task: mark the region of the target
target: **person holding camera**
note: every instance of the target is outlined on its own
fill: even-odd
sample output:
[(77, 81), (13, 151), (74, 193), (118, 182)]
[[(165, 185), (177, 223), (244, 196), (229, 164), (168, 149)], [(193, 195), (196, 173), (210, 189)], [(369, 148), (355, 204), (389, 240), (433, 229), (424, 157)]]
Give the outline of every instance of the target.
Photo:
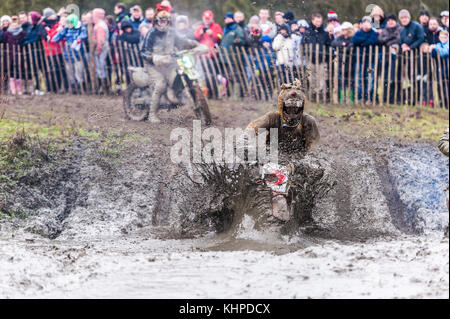
[(194, 33), (196, 40), (202, 44), (207, 45), (210, 49), (212, 51), (217, 43), (217, 45), (219, 44), (223, 34), (223, 31), (220, 25), (215, 22), (213, 13), (209, 9), (203, 13), (202, 19), (203, 23), (198, 26)]
[[(216, 56), (212, 51), (215, 50), (215, 46), (219, 44), (221, 40), (223, 33), (221, 26), (214, 21), (214, 16), (212, 11), (208, 10), (204, 12), (202, 17), (203, 23), (197, 27), (194, 33), (195, 39), (199, 42), (209, 47), (210, 51), (209, 55), (212, 59)], [(210, 98), (214, 96), (218, 97), (219, 94), (217, 86), (215, 81), (211, 81), (208, 79), (206, 79), (206, 83), (208, 88), (208, 97)], [(204, 69), (204, 72), (208, 71), (211, 75), (214, 73), (212, 67), (216, 68), (216, 73), (219, 74), (216, 62), (212, 61), (213, 63), (202, 66), (204, 68), (208, 68), (208, 70)]]

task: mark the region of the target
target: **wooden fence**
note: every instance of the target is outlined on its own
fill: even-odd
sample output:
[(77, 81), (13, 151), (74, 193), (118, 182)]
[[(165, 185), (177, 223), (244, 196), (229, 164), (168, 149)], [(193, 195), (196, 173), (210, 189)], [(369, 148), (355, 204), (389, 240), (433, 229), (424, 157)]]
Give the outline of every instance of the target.
[[(303, 79), (309, 100), (317, 103), (352, 104), (428, 105), (432, 102), (436, 106), (448, 108), (449, 92), (449, 59), (440, 57), (438, 53), (434, 54), (425, 53), (418, 49), (398, 54), (384, 46), (342, 48), (314, 45), (302, 45), (297, 52), (284, 52), (293, 63), (288, 65), (277, 65), (276, 52), (261, 48), (251, 48), (235, 47), (226, 49), (218, 48), (210, 55), (202, 56), (197, 60), (198, 68), (203, 77), (202, 85), (208, 88), (210, 98), (240, 98), (260, 100), (271, 100), (276, 97), (282, 83), (297, 78)], [(82, 42), (81, 51), (76, 51), (66, 43), (58, 42), (59, 49), (64, 54), (56, 55), (48, 55), (44, 48), (41, 42), (22, 46), (12, 46), (0, 43), (0, 94), (8, 94), (10, 78), (16, 79), (28, 93), (39, 90), (62, 94), (92, 94), (105, 90), (98, 81), (93, 52), (88, 50), (90, 44)], [(130, 82), (129, 66), (143, 66), (143, 61), (139, 53), (139, 46), (115, 40), (110, 46), (106, 56), (106, 94), (119, 92), (125, 89)]]

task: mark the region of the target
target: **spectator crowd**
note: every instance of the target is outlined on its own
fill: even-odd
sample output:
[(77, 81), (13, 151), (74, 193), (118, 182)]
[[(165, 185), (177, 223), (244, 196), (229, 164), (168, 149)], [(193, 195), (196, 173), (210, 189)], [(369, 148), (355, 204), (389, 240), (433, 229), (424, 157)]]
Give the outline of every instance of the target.
[[(412, 15), (406, 8), (395, 14), (385, 14), (381, 7), (374, 6), (369, 15), (362, 17), (358, 22), (340, 21), (337, 11), (329, 11), (325, 17), (318, 13), (312, 14), (309, 20), (296, 18), (292, 11), (270, 13), (270, 9), (262, 8), (258, 14), (247, 18), (242, 11), (226, 13), (223, 18), (216, 17), (210, 9), (203, 12), (201, 21), (193, 24), (188, 16), (178, 14), (168, 0), (161, 3), (171, 8), (173, 15), (172, 25), (181, 36), (203, 43), (211, 49), (207, 57), (216, 62), (202, 64), (203, 71), (217, 76), (216, 81), (206, 81), (207, 91), (211, 98), (231, 93), (218, 87), (218, 83), (233, 87), (227, 91), (242, 97), (244, 82), (257, 75), (264, 84), (277, 80), (281, 82), (292, 80), (287, 69), (297, 69), (309, 62), (315, 67), (310, 86), (317, 92), (326, 91), (329, 68), (329, 59), (338, 59), (340, 65), (345, 65), (339, 72), (339, 96), (341, 101), (345, 90), (350, 90), (351, 100), (356, 94), (359, 100), (367, 102), (374, 98), (374, 67), (379, 68), (384, 75), (383, 84), (392, 89), (381, 98), (393, 104), (397, 100), (395, 86), (404, 84), (395, 81), (401, 74), (411, 72), (410, 65), (394, 67), (400, 55), (416, 52), (414, 62), (422, 75), (431, 76), (431, 67), (420, 59), (422, 55), (442, 59), (441, 67), (434, 70), (435, 76), (442, 77), (448, 87), (449, 23), (449, 11), (442, 11), (439, 17), (432, 16), (426, 9)], [(152, 32), (155, 10), (151, 7), (144, 11), (138, 4), (128, 8), (124, 3), (116, 3), (113, 15), (107, 15), (104, 9), (98, 8), (80, 15), (68, 14), (63, 7), (58, 12), (48, 7), (41, 12), (21, 12), (16, 16), (3, 16), (0, 20), (0, 43), (3, 43), (2, 66), (3, 88), (13, 94), (30, 93), (43, 96), (44, 90), (37, 81), (30, 89), (30, 80), (40, 72), (45, 75), (45, 90), (55, 92), (69, 88), (74, 92), (86, 92), (94, 90), (108, 94), (113, 81), (120, 81), (112, 76), (112, 66), (123, 63), (127, 65), (140, 60), (139, 54), (128, 58), (111, 49), (117, 47), (117, 43), (140, 46), (148, 32)], [(233, 53), (246, 52), (249, 58), (244, 60), (245, 70), (239, 68), (236, 61), (226, 61), (220, 56), (223, 49)], [(422, 79), (420, 86), (414, 83), (422, 92), (422, 105), (434, 105), (433, 91), (425, 84), (427, 79)], [(387, 52), (385, 65), (375, 66), (375, 49), (369, 51), (369, 47), (379, 47), (378, 53)], [(25, 53), (19, 48), (29, 45), (43, 50), (31, 50), (30, 54)], [(310, 44), (310, 61), (304, 61), (304, 50)], [(440, 98), (448, 108), (448, 95)], [(353, 56), (343, 54), (344, 49), (353, 51)], [(229, 72), (225, 72), (221, 64), (227, 64)], [(355, 72), (355, 62), (359, 62), (359, 70)], [(24, 68), (25, 62), (32, 66), (28, 70)], [(21, 66), (13, 61), (24, 60)], [(126, 81), (131, 81), (125, 71)], [(88, 67), (92, 61), (95, 68)], [(239, 76), (232, 77), (237, 72)]]

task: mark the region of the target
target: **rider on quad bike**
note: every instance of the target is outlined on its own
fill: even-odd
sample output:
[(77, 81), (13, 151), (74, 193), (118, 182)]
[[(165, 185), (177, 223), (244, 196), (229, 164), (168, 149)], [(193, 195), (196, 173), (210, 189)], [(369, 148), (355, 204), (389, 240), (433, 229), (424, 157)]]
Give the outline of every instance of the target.
[(314, 117), (304, 113), (305, 103), (306, 98), (302, 87), (300, 81), (296, 79), (292, 84), (283, 84), (278, 100), (278, 112), (270, 112), (258, 119), (248, 125), (247, 129), (253, 129), (258, 133), (258, 128), (263, 128), (267, 130), (268, 142), (270, 141), (270, 128), (278, 128), (278, 136), (280, 149), (289, 153), (298, 152), (305, 154), (310, 150), (312, 146), (320, 140), (320, 134)]
[[(304, 91), (299, 80), (295, 80), (293, 84), (283, 84), (278, 100), (278, 112), (270, 112), (248, 125), (247, 130), (255, 130), (257, 134), (260, 129), (265, 129), (268, 138), (267, 143), (270, 143), (270, 129), (274, 128), (278, 130), (278, 143), (281, 150), (289, 154), (305, 154), (310, 150), (313, 145), (319, 141), (320, 137), (316, 121), (311, 115), (304, 114), (305, 100), (306, 100)], [(272, 191), (271, 201), (272, 205), (271, 215), (280, 221), (287, 222), (292, 218), (294, 214), (295, 201), (294, 190), (290, 186), (291, 175), (295, 169), (294, 164), (284, 165), (280, 165), (273, 163), (267, 163), (262, 168), (262, 180)]]
[(176, 74), (175, 70), (177, 65), (175, 55), (178, 50), (193, 49), (201, 45), (196, 41), (185, 38), (179, 36), (171, 26), (172, 24), (171, 8), (157, 3), (154, 25), (155, 29), (147, 34), (143, 41), (143, 45), (141, 49), (141, 55), (144, 60), (145, 70), (151, 78), (154, 84), (154, 90), (150, 102), (149, 121), (153, 123), (160, 123), (160, 119), (156, 116), (161, 97), (167, 89), (170, 96), (171, 100), (176, 100), (178, 92), (174, 92), (171, 85), (174, 81)]

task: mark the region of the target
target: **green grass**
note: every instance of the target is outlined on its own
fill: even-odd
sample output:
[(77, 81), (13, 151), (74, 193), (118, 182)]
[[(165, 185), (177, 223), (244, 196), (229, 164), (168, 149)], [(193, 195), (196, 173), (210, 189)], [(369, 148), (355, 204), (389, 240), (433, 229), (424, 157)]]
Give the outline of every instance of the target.
[(329, 118), (340, 119), (338, 126), (345, 132), (349, 134), (357, 134), (367, 136), (388, 136), (411, 140), (430, 140), (437, 141), (449, 124), (449, 114), (447, 110), (407, 106), (377, 106), (371, 107), (359, 105), (316, 105), (312, 104), (306, 111), (321, 120), (326, 122)]

